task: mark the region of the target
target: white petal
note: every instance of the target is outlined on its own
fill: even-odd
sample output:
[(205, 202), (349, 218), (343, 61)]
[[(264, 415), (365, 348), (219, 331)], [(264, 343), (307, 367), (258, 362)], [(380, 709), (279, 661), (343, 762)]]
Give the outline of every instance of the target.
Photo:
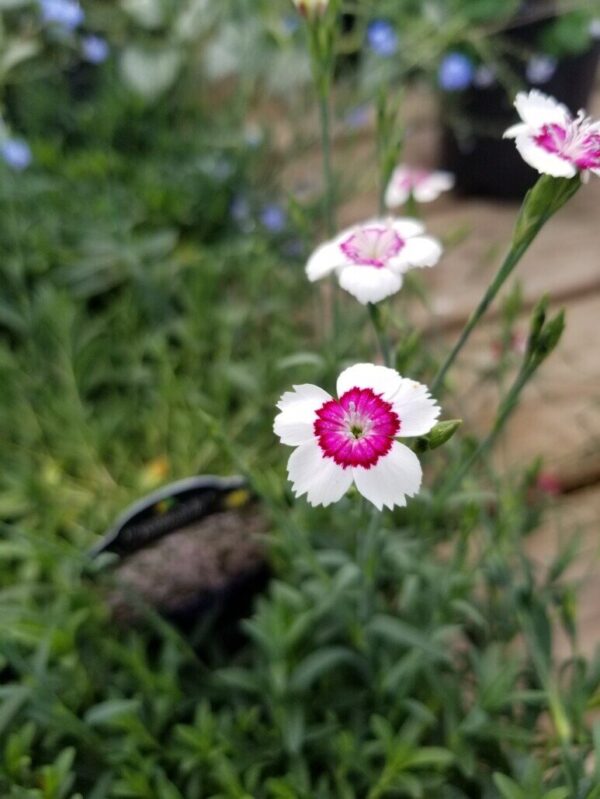
[(430, 174), (426, 179), (421, 181), (413, 190), (414, 198), (419, 202), (432, 202), (438, 198), (443, 192), (451, 190), (454, 186), (455, 182), (454, 176), (448, 172), (439, 171)]
[(577, 173), (577, 168), (568, 161), (555, 154), (550, 153), (536, 143), (530, 135), (526, 134), (517, 136), (516, 141), (516, 145), (517, 149), (525, 161), (540, 173), (558, 177), (573, 178)]
[(404, 246), (398, 255), (390, 263), (390, 268), (401, 273), (412, 267), (430, 267), (437, 264), (444, 250), (439, 242), (431, 236), (417, 236), (406, 241)]
[(386, 217), (374, 217), (364, 221), (359, 224), (343, 232), (335, 238), (338, 243), (346, 238), (353, 233), (360, 229), (376, 227), (391, 227), (404, 239), (417, 235), (423, 232), (425, 228), (423, 224), (419, 220), (408, 217), (395, 217), (390, 215)]
[(306, 273), (309, 280), (313, 282), (322, 278), (344, 264), (347, 260), (343, 253), (340, 249), (336, 239), (321, 245), (313, 252), (308, 261), (306, 267)]
[(371, 388), (375, 394), (381, 395), (384, 400), (391, 402), (398, 393), (402, 387), (403, 379), (393, 368), (368, 363), (360, 363), (349, 367), (340, 373), (337, 381), (336, 390), (339, 398), (352, 388)]
[(514, 104), (522, 120), (529, 125), (533, 127), (538, 128), (544, 125), (553, 123), (564, 124), (571, 119), (571, 115), (567, 107), (560, 103), (552, 97), (548, 96), (537, 90), (533, 89), (529, 93), (519, 92), (516, 97)]
[(520, 135), (530, 133), (530, 126), (525, 123), (521, 122), (508, 128), (503, 134), (503, 138), (515, 138)]
[(402, 185), (398, 185), (394, 178), (392, 177), (386, 190), (385, 199), (385, 204), (387, 208), (396, 208), (406, 203), (409, 197), (409, 191), (407, 187)]
[(281, 439), (282, 444), (294, 446), (310, 440), (314, 437), (313, 427), (316, 416), (316, 412), (323, 404), (331, 399), (330, 395), (319, 387), (309, 384), (294, 386), (294, 391), (284, 393), (277, 405), (281, 412), (275, 417), (273, 429), (276, 435)]
[(376, 267), (361, 265), (345, 266), (339, 273), (339, 285), (363, 304), (376, 303), (396, 293), (402, 286), (402, 278), (399, 274), (395, 274), (389, 269), (385, 267)]
[(307, 499), (310, 504), (326, 506), (340, 499), (346, 493), (352, 482), (352, 471), (349, 467), (345, 469), (335, 463), (333, 459), (324, 456), (315, 439), (301, 445), (293, 452), (288, 461), (288, 476), (292, 484), (293, 490), (296, 497), (307, 494)]
[(395, 230), (401, 238), (405, 240), (421, 234), (425, 231), (425, 226), (418, 220), (411, 218), (398, 218), (389, 220)]
[(385, 506), (392, 510), (394, 506), (406, 506), (406, 496), (414, 496), (420, 489), (422, 478), (422, 471), (420, 463), (416, 455), (407, 447), (395, 440), (388, 454), (380, 458), (375, 465), (369, 468), (359, 467), (353, 467), (354, 481), (359, 492), (380, 510)]
[(430, 394), (427, 386), (407, 378), (401, 378), (401, 384), (392, 399), (392, 405), (400, 420), (400, 427), (399, 436), (416, 436), (423, 435), (430, 431), (435, 424), (441, 410)]

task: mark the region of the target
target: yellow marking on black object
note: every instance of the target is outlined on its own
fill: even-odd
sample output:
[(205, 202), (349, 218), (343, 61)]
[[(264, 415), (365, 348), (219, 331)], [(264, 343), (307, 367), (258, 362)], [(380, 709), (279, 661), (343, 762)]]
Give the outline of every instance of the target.
[(234, 509), (242, 507), (250, 502), (251, 494), (247, 489), (236, 489), (227, 494), (224, 500), (224, 506), (229, 509)]
[(175, 504), (175, 500), (172, 498), (167, 498), (157, 503), (154, 507), (155, 512), (160, 515), (162, 515), (169, 511), (173, 506)]

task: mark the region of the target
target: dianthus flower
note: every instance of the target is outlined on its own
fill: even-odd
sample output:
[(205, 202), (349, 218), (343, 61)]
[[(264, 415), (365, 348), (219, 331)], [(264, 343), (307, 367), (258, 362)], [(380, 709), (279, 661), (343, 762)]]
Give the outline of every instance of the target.
[(414, 267), (434, 266), (442, 255), (442, 248), (438, 241), (424, 234), (424, 227), (418, 220), (399, 218), (370, 220), (345, 230), (334, 239), (320, 246), (309, 259), (306, 269), (309, 280), (315, 281), (334, 271), (338, 274), (339, 285), (363, 304), (376, 303), (397, 292), (402, 286), (404, 273)]
[(387, 208), (394, 208), (402, 205), (407, 202), (411, 194), (418, 203), (425, 203), (434, 201), (444, 192), (452, 189), (454, 185), (454, 177), (451, 173), (443, 171), (430, 171), (405, 165), (400, 165), (394, 170), (386, 191), (385, 200)]
[(406, 498), (417, 494), (421, 486), (422, 470), (418, 457), (409, 448), (397, 441), (398, 437), (420, 436), (429, 432), (436, 423), (440, 410), (426, 386), (401, 376), (391, 368), (366, 363), (354, 365), (340, 373), (337, 382), (337, 400), (319, 387), (308, 384), (295, 386), (293, 391), (284, 393), (277, 406), (281, 412), (275, 417), (274, 430), (283, 444), (296, 447), (289, 459), (287, 470), (296, 497), (306, 495), (309, 504), (326, 506), (341, 499), (353, 483), (361, 494), (379, 509), (406, 505)]
[(532, 90), (528, 93), (521, 92), (516, 96), (515, 105), (522, 121), (508, 129), (504, 134), (504, 138), (514, 138), (519, 152), (525, 161), (539, 172), (555, 177), (571, 178), (581, 172), (584, 180), (590, 172), (600, 176), (600, 121), (593, 121), (581, 110), (575, 118), (564, 104), (536, 90)]

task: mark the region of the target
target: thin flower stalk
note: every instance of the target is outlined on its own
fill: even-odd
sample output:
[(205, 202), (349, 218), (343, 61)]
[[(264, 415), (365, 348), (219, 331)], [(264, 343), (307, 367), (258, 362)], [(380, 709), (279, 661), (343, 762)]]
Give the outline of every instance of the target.
[(523, 390), (544, 361), (557, 345), (564, 330), (564, 312), (562, 311), (545, 325), (547, 297), (543, 297), (534, 310), (526, 354), (521, 367), (512, 385), (499, 407), (495, 421), (490, 431), (469, 457), (453, 474), (451, 478), (438, 494), (438, 502), (443, 503), (458, 486), (476, 462), (491, 450), (518, 405)]
[(569, 179), (542, 175), (534, 186), (527, 194), (523, 202), (516, 224), (510, 249), (494, 278), (486, 290), (479, 304), (467, 322), (458, 340), (440, 368), (432, 383), (432, 390), (434, 394), (440, 390), (444, 382), (446, 375), (477, 325), (540, 231), (549, 219), (577, 192), (581, 185), (579, 176)]

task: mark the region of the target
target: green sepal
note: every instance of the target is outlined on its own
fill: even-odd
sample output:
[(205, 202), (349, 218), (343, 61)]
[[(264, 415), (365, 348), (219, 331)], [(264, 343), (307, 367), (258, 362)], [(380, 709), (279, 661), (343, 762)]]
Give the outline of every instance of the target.
[(513, 247), (526, 246), (530, 243), (540, 229), (578, 190), (581, 186), (581, 179), (578, 175), (572, 178), (558, 178), (547, 175), (542, 175), (533, 187), (527, 192), (517, 221), (513, 238)]
[(422, 436), (417, 439), (416, 450), (422, 452), (435, 449), (441, 446), (451, 439), (462, 423), (461, 419), (443, 421), (438, 423), (434, 427), (426, 436)]

